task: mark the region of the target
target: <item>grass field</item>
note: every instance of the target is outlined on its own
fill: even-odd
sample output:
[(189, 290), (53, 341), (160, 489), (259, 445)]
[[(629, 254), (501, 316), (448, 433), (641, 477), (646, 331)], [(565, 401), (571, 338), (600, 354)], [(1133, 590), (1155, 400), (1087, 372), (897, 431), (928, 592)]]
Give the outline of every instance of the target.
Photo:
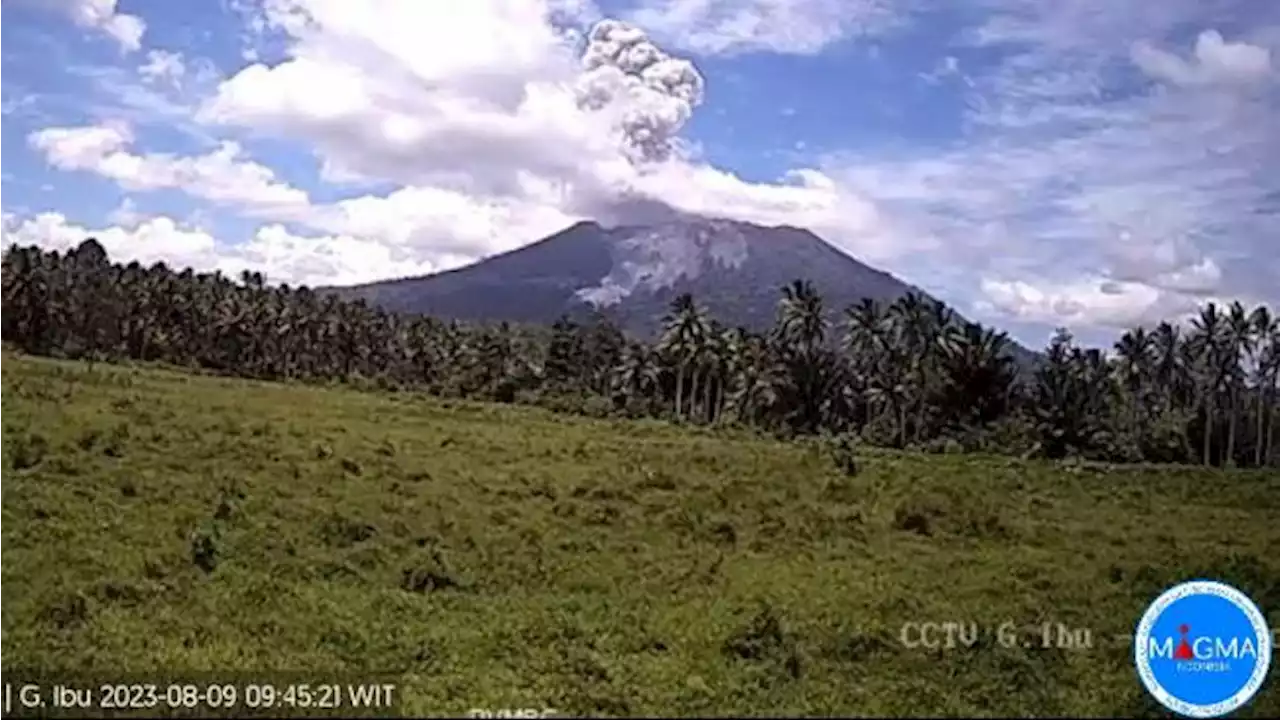
[[(95, 673), (296, 671), (397, 676), (408, 712), (461, 714), (472, 708), (553, 708), (563, 714), (656, 715), (1165, 715), (1140, 687), (1126, 639), (1147, 603), (1170, 584), (1201, 575), (1244, 589), (1280, 626), (1280, 478), (1259, 473), (1167, 468), (1066, 467), (1000, 458), (866, 452), (858, 476), (846, 478), (817, 443), (787, 443), (651, 423), (594, 421), (521, 408), (236, 380), (156, 370), (57, 362), (6, 354), (3, 360), (3, 659), (6, 668)], [(920, 622), (975, 622), (981, 637), (971, 646), (912, 647)], [(1069, 649), (1032, 642), (1042, 622), (1090, 636), (1091, 647)], [(1280, 682), (1273, 678), (1240, 717), (1280, 716)], [(1010, 647), (998, 627), (1027, 627)]]

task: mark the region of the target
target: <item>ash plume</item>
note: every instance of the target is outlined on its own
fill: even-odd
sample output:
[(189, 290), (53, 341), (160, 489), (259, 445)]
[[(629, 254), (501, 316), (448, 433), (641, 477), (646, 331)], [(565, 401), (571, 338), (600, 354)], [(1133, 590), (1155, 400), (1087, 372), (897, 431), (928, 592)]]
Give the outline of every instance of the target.
[(581, 63), (583, 71), (578, 80), (576, 91), (579, 105), (590, 110), (614, 114), (616, 129), (621, 133), (624, 146), (632, 160), (638, 162), (660, 162), (671, 156), (677, 134), (703, 100), (704, 80), (691, 62), (671, 56), (654, 45), (639, 28), (617, 20), (602, 20), (590, 30)]
[[(642, 174), (647, 166), (671, 159), (677, 147), (677, 136), (704, 98), (704, 79), (690, 61), (673, 57), (654, 45), (640, 28), (613, 19), (597, 22), (587, 35), (576, 92), (579, 106), (610, 118), (628, 158)], [(682, 278), (694, 278), (712, 266), (735, 267), (746, 258), (746, 243), (734, 224), (688, 216), (626, 182), (609, 188), (599, 197), (592, 198), (593, 216), (603, 224), (616, 226), (610, 233), (613, 268), (596, 286), (579, 289), (578, 298), (599, 307), (615, 304), (637, 290), (655, 291), (672, 286)]]
[(646, 228), (622, 229), (616, 232), (612, 247), (613, 265), (611, 271), (597, 286), (579, 289), (576, 294), (579, 299), (599, 307), (614, 305), (638, 290), (653, 292), (674, 286), (681, 278), (692, 279), (715, 267), (738, 268), (748, 257), (748, 245), (741, 224), (725, 220), (685, 219), (663, 223)]

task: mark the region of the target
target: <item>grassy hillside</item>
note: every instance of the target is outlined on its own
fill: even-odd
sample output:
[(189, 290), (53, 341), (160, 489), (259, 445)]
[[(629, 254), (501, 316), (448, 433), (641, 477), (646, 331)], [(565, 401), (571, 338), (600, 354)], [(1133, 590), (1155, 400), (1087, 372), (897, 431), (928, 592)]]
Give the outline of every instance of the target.
[[(1223, 579), (1248, 592), (1280, 626), (1280, 557), (1274, 556), (1280, 477), (1193, 469), (1064, 467), (994, 458), (870, 453), (857, 477), (846, 478), (820, 448), (641, 423), (590, 421), (521, 408), (250, 382), (161, 371), (64, 363), (5, 354), (3, 362), (3, 658), (5, 667), (107, 672), (296, 670), (396, 674), (414, 713), (463, 713), (472, 708), (552, 707), (565, 714), (1162, 715), (1139, 686), (1125, 639), (1146, 604), (1170, 584), (1201, 575)], [(1091, 632), (1092, 648), (1006, 647), (991, 635), (1005, 621), (1031, 626), (1045, 621)], [(904, 623), (975, 621), (983, 636), (973, 647), (925, 649), (903, 645)], [(1280, 684), (1273, 678), (1242, 716), (1280, 716)]]

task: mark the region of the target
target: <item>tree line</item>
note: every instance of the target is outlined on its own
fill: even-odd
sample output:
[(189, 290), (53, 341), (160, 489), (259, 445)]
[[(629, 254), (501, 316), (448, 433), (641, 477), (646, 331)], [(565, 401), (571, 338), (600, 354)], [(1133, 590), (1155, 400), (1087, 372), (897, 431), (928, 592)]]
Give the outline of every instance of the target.
[(1125, 332), (1110, 353), (1078, 346), (1068, 332), (1060, 329), (1033, 368), (1019, 368), (1008, 335), (959, 318), (943, 303), (912, 292), (887, 305), (867, 300), (833, 314), (810, 283), (799, 279), (782, 289), (775, 324), (763, 333), (721, 324), (687, 294), (673, 300), (656, 342), (627, 337), (608, 317), (562, 318), (549, 328), (474, 324), (390, 313), (363, 300), (346, 300), (305, 287), (268, 286), (261, 274), (245, 271), (236, 281), (222, 274), (111, 262), (101, 245), (91, 238), (66, 253), (12, 245), (3, 255), (3, 340), (28, 353), (93, 361), (154, 361), (267, 380), (338, 381), (387, 389), (414, 389), (442, 396), (530, 403), (600, 416), (657, 417), (693, 424), (746, 426), (785, 436), (851, 433), (872, 444), (937, 451), (1011, 452), (1031, 456), (1258, 467), (1277, 464), (1276, 406), (1280, 360), (1280, 323), (1270, 309), (1206, 304), (1185, 330), (1168, 322)]

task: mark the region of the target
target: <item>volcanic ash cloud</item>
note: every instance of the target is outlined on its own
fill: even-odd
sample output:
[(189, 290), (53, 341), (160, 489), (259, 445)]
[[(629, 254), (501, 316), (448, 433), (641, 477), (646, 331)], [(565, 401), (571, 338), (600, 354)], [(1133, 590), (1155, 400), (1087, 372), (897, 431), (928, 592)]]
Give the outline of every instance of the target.
[(583, 72), (578, 81), (577, 91), (579, 104), (587, 109), (613, 114), (625, 148), (633, 160), (640, 162), (660, 162), (671, 156), (676, 137), (704, 97), (704, 80), (691, 62), (671, 56), (654, 45), (640, 29), (617, 20), (605, 20), (595, 25), (590, 32), (582, 59)]

